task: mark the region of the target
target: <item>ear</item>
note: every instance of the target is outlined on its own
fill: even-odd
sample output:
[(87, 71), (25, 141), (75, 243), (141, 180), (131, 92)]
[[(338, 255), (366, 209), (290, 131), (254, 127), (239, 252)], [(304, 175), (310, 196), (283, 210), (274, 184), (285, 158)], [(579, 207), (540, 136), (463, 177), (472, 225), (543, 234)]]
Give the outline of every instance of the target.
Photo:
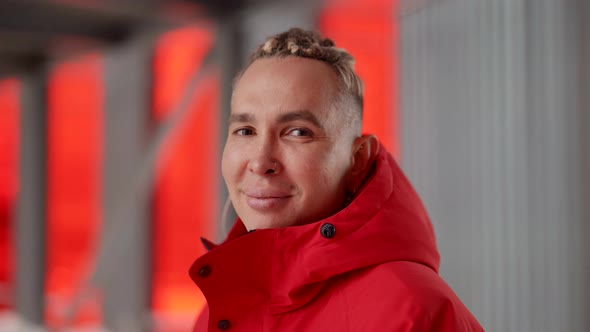
[(349, 171), (347, 184), (346, 184), (348, 192), (354, 194), (359, 189), (366, 177), (373, 164), (374, 161), (379, 151), (379, 142), (375, 135), (363, 135), (363, 136), (356, 138), (353, 144), (353, 149), (351, 167)]

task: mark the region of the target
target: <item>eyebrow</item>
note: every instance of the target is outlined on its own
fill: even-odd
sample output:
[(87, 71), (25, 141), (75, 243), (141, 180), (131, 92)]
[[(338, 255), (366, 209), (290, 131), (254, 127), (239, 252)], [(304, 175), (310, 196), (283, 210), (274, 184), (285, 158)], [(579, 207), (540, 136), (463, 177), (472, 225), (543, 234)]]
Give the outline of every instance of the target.
[[(278, 123), (286, 123), (299, 120), (305, 121), (310, 123), (321, 129), (324, 129), (324, 127), (320, 122), (318, 118), (311, 112), (307, 110), (298, 110), (285, 113), (280, 115), (278, 119)], [(236, 123), (248, 123), (255, 122), (255, 116), (250, 113), (238, 113), (236, 114), (231, 114), (229, 120), (229, 124)]]
[(250, 113), (240, 113), (236, 114), (231, 114), (229, 119), (228, 122), (229, 124), (236, 123), (245, 123), (254, 122), (255, 118), (253, 117), (255, 116)]
[(312, 123), (312, 124), (321, 129), (325, 129), (318, 119), (312, 112), (305, 110), (300, 110), (298, 111), (294, 111), (283, 114), (279, 117), (278, 122), (281, 123), (285, 123), (294, 121), (301, 120)]

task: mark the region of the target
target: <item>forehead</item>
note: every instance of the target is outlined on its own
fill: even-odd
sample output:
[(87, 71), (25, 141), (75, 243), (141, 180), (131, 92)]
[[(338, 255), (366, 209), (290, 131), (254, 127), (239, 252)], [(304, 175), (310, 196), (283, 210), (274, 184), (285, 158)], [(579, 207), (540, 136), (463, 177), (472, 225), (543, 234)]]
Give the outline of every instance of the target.
[(321, 118), (325, 118), (337, 92), (337, 76), (334, 70), (327, 64), (321, 61), (297, 57), (287, 57), (285, 58), (265, 58), (254, 61), (247, 69), (237, 83), (232, 98), (232, 113), (238, 112), (257, 113), (272, 113), (297, 110), (306, 110), (314, 113)]

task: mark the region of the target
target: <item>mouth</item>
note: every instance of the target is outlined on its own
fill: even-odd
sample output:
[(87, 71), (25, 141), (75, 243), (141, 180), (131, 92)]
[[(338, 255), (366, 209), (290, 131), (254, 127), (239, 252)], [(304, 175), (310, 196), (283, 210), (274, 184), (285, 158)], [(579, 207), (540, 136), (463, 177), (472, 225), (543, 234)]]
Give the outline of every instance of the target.
[(290, 194), (279, 192), (261, 191), (257, 191), (253, 190), (248, 192), (243, 192), (246, 198), (246, 202), (249, 207), (255, 210), (263, 211), (266, 210), (271, 210), (279, 208), (285, 205), (289, 200), (292, 196)]

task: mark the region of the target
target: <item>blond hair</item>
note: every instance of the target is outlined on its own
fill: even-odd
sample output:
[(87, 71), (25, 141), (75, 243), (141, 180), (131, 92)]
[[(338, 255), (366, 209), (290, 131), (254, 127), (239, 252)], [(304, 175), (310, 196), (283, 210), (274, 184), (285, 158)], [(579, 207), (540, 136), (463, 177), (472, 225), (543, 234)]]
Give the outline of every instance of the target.
[(251, 57), (250, 62), (248, 66), (258, 59), (275, 57), (280, 58), (291, 56), (297, 56), (321, 61), (327, 63), (337, 72), (339, 81), (338, 88), (341, 100), (344, 104), (348, 104), (352, 103), (362, 119), (363, 101), (363, 84), (361, 78), (354, 72), (354, 58), (344, 49), (336, 47), (334, 42), (330, 39), (321, 37), (317, 32), (296, 28), (292, 28), (287, 31), (280, 33), (269, 38), (255, 50)]

